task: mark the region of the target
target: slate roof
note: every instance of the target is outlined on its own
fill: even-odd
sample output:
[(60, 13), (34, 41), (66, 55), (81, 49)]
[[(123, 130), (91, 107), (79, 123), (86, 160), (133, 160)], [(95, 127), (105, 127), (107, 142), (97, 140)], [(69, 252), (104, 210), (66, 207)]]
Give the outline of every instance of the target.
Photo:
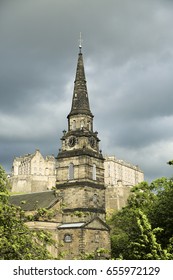
[(83, 59), (82, 53), (79, 53), (78, 58), (76, 73), (76, 75), (74, 85), (74, 89), (72, 103), (71, 111), (68, 117), (71, 115), (82, 114), (86, 114), (92, 116), (93, 116), (90, 110), (89, 101), (87, 90), (85, 75)]
[(67, 223), (63, 224), (58, 227), (58, 228), (62, 229), (60, 228), (79, 228), (85, 225), (85, 223), (83, 222), (79, 223), (81, 222), (77, 223)]
[(56, 195), (55, 191), (51, 191), (53, 190), (49, 191), (39, 192), (34, 193), (30, 193), (19, 195), (12, 195), (10, 198), (9, 202), (14, 205), (19, 206), (25, 211), (32, 211), (41, 208), (46, 208), (48, 209), (52, 207), (55, 203), (59, 201), (60, 198), (56, 196)]

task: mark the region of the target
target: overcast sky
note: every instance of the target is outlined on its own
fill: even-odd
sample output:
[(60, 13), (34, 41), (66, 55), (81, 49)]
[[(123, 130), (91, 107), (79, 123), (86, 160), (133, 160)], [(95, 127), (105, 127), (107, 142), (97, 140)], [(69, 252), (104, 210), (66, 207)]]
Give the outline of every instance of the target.
[(112, 155), (137, 165), (144, 171), (145, 179), (150, 181), (159, 177), (173, 175), (173, 169), (165, 163), (173, 158), (173, 30), (173, 0), (28, 0), (0, 0), (0, 144), (0, 162), (6, 170), (10, 171), (14, 156), (18, 156), (28, 153), (33, 153), (38, 147), (43, 155), (52, 154), (57, 155), (63, 130), (67, 128), (67, 116), (70, 111), (78, 53), (78, 45), (79, 33), (82, 32), (84, 62), (91, 110), (94, 115), (94, 129), (98, 131), (102, 150), (104, 155)]

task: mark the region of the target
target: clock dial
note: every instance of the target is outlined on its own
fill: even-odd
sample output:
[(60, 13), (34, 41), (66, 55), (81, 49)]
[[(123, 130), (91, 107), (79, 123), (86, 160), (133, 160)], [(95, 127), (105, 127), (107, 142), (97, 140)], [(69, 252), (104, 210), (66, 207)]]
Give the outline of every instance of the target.
[(72, 147), (76, 144), (76, 137), (73, 136), (69, 138), (68, 143), (69, 146)]

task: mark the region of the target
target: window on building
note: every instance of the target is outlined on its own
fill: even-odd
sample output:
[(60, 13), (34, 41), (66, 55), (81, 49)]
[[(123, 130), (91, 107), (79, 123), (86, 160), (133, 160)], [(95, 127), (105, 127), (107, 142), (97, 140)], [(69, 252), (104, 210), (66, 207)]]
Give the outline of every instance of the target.
[(91, 179), (96, 180), (96, 165), (94, 163), (93, 167), (92, 176), (93, 178)]
[(108, 163), (108, 176), (110, 176), (110, 163)]
[(64, 237), (64, 241), (65, 243), (69, 243), (72, 242), (72, 235), (70, 234), (65, 234)]
[(98, 202), (98, 198), (97, 194), (94, 194), (92, 198), (93, 202), (96, 203)]
[(81, 120), (81, 129), (83, 129), (84, 125), (84, 120)]
[(76, 122), (77, 121), (73, 120), (72, 125), (72, 130), (76, 130)]
[(92, 122), (88, 121), (88, 128), (91, 132), (91, 123)]
[(97, 231), (95, 234), (95, 242), (98, 243), (99, 243), (100, 239), (100, 233)]
[(69, 171), (68, 178), (69, 180), (73, 180), (74, 178), (74, 167), (73, 163), (70, 163), (69, 167)]

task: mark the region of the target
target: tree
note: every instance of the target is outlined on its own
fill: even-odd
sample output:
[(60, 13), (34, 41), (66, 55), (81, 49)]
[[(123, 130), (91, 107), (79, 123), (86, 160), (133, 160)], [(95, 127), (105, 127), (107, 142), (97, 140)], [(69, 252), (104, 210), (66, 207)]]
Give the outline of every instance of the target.
[(172, 179), (163, 178), (159, 179), (158, 179), (151, 184), (158, 186), (157, 199), (153, 206), (152, 212), (149, 217), (152, 225), (154, 226), (152, 227), (159, 227), (163, 229), (158, 235), (158, 239), (161, 244), (162, 244), (163, 248), (167, 248), (169, 242), (173, 236), (173, 183)]
[(147, 216), (140, 210), (138, 210), (138, 216), (136, 217), (138, 226), (140, 231), (140, 233), (136, 242), (130, 242), (129, 249), (130, 247), (130, 258), (132, 259), (147, 260), (166, 260), (170, 258), (171, 256), (168, 252), (167, 250), (162, 249), (161, 244), (158, 243), (156, 236), (157, 232), (159, 232), (163, 230), (159, 228), (156, 228), (152, 229), (151, 225), (148, 220)]
[(170, 179), (162, 178), (154, 181), (150, 184), (144, 182), (132, 188), (128, 201), (127, 206), (113, 215), (110, 221), (111, 230), (112, 252), (112, 258), (135, 259), (168, 259), (173, 257), (173, 185), (173, 181)]
[(54, 241), (52, 240), (51, 236), (48, 232), (40, 231), (32, 231), (25, 225), (26, 219), (24, 212), (22, 211), (20, 207), (15, 207), (14, 205), (10, 205), (9, 200), (8, 201), (9, 195), (8, 190), (9, 184), (5, 172), (0, 165), (0, 260), (19, 260), (38, 259), (42, 260), (47, 259), (52, 259), (51, 255), (46, 248), (47, 245), (53, 244)]

